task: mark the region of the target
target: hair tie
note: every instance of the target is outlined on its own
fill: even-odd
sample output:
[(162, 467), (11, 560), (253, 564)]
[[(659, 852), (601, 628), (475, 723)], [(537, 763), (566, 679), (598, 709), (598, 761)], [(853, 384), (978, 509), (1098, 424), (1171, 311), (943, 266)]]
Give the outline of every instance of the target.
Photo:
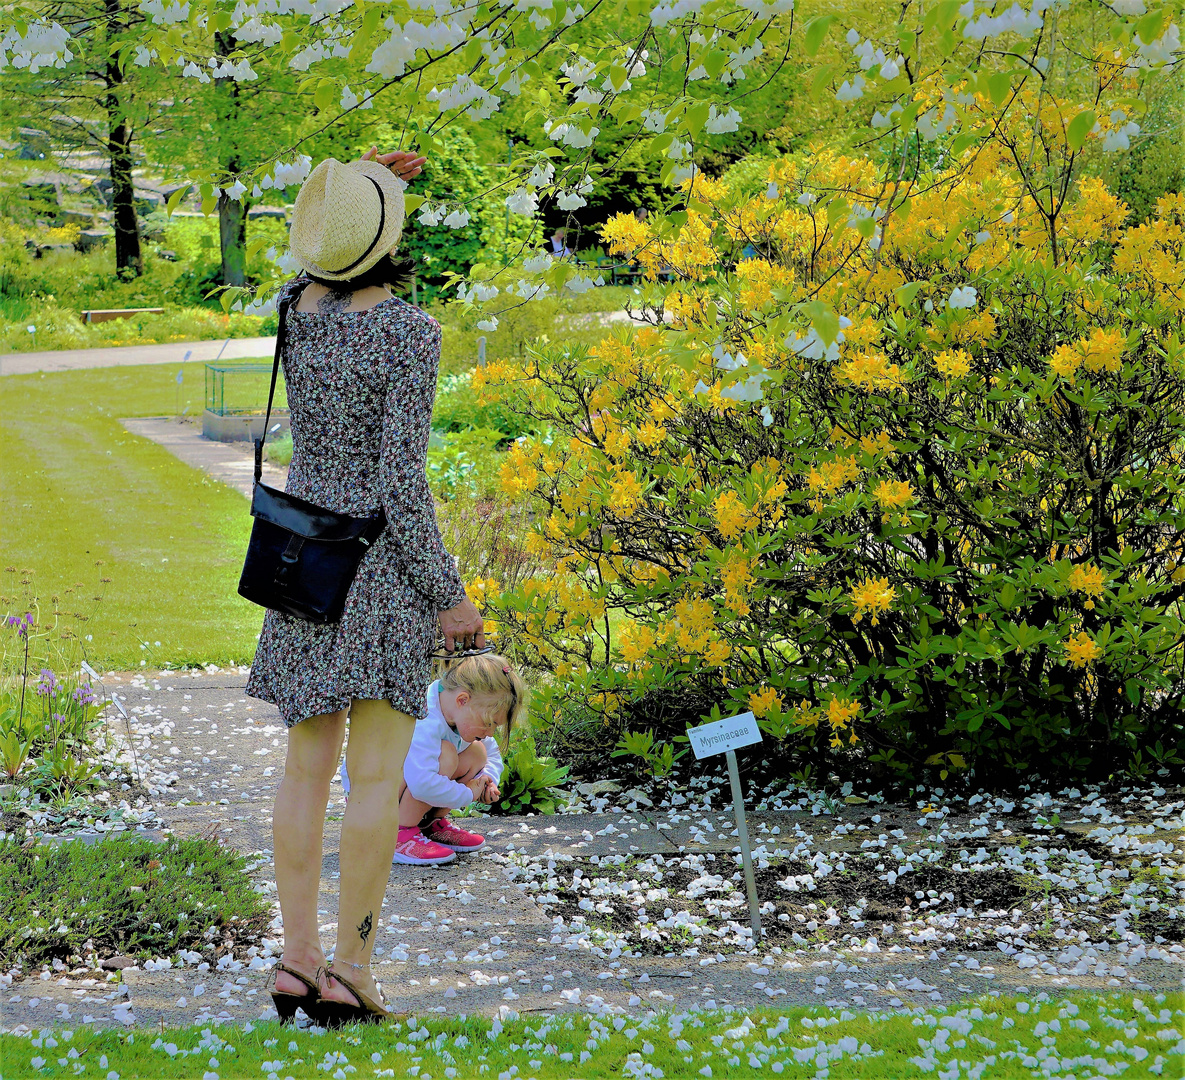
[(509, 667), (504, 665), (502, 668), (502, 673), (505, 675), (509, 675), (510, 671)]

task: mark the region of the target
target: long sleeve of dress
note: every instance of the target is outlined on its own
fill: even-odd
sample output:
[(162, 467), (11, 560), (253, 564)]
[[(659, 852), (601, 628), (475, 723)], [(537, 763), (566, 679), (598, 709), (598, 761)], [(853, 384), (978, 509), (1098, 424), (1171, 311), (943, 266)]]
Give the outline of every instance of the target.
[(441, 611), (460, 603), (466, 594), (454, 560), (442, 543), (437, 522), (435, 504), (425, 475), (427, 450), (440, 355), (441, 331), (438, 322), (421, 313), (422, 327), (417, 324), (416, 343), (410, 343), (408, 367), (401, 367), (393, 376), (388, 390), (381, 446), (380, 473), (383, 507), (395, 546), (414, 586)]
[(469, 787), (442, 775), (440, 771), (440, 762), (443, 734), (437, 725), (430, 720), (417, 722), (404, 767), (404, 780), (413, 798), (435, 807), (460, 808), (473, 801), (473, 793)]

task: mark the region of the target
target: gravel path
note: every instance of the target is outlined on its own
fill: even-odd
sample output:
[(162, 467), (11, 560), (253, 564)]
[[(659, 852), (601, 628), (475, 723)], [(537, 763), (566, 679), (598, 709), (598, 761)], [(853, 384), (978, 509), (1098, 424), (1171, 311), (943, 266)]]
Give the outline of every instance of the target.
[[(1032, 838), (1029, 807), (964, 808), (958, 813), (881, 804), (788, 806), (788, 798), (751, 792), (750, 828), (757, 848), (767, 941), (750, 952), (731, 815), (714, 781), (671, 796), (677, 806), (649, 808), (627, 795), (589, 796), (584, 811), (547, 817), (493, 818), (474, 825), (489, 837), (485, 850), (444, 868), (393, 867), (376, 950), (378, 972), (394, 1008), (415, 1013), (582, 1010), (631, 1012), (653, 1008), (814, 1004), (861, 1009), (925, 1007), (983, 994), (1116, 989), (1177, 990), (1182, 982), (1180, 931), (1140, 939), (1118, 905), (1118, 920), (1040, 901), (1040, 889), (1019, 900), (1004, 888), (1001, 872), (962, 875), (977, 899), (913, 887), (953, 879), (929, 858), (940, 842), (974, 865), (964, 835), (982, 836), (981, 850), (1086, 851), (1080, 858), (1111, 869), (1161, 867), (1176, 888), (1184, 845), (1179, 794), (1152, 787), (1143, 796), (1125, 796), (1134, 811), (1083, 798), (1086, 817), (1057, 827), (1058, 836)], [(274, 708), (244, 696), (245, 670), (104, 676), (129, 707), (139, 766), (165, 828), (179, 836), (214, 836), (255, 858), (258, 889), (275, 894), (270, 852), (272, 800), (284, 766), (285, 731)], [(56, 1024), (147, 1025), (240, 1021), (271, 1014), (263, 983), (281, 932), (277, 915), (270, 940), (217, 961), (129, 968), (118, 976), (81, 969), (4, 979), (2, 1028)], [(332, 944), (342, 792), (335, 782), (326, 831), (320, 929)], [(890, 886), (869, 868), (883, 836), (909, 860), (914, 881)], [(831, 878), (851, 894), (851, 910), (825, 902)], [(1163, 931), (1181, 920), (1164, 905), (1149, 925)], [(988, 912), (998, 903), (1007, 895), (1011, 911)], [(807, 877), (821, 902), (811, 909)], [(1158, 824), (1115, 826), (1130, 819)]]

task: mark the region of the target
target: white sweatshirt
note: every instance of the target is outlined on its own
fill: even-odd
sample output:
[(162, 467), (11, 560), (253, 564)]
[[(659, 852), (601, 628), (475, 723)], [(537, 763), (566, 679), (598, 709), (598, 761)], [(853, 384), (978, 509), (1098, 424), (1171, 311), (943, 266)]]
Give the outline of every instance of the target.
[[(445, 719), (439, 703), (439, 681), (429, 685), (427, 696), (427, 718), (417, 721), (404, 767), (404, 779), (413, 797), (434, 807), (460, 808), (473, 802), (473, 793), (467, 785), (443, 776), (440, 772), (441, 742), (450, 742), (460, 754), (470, 746)], [(498, 784), (504, 768), (499, 746), (491, 736), (482, 740), (487, 753), (487, 763), (478, 775), (488, 775)], [(345, 792), (349, 794), (350, 784), (344, 757), (340, 773)]]

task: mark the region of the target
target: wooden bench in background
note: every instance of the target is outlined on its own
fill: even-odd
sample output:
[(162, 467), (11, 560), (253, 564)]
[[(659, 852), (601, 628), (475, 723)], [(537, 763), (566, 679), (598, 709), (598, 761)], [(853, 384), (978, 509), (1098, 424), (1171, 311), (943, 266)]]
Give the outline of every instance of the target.
[(101, 309), (83, 310), (81, 314), (83, 323), (97, 323), (132, 317), (136, 315), (163, 314), (163, 308), (140, 308), (138, 309)]

